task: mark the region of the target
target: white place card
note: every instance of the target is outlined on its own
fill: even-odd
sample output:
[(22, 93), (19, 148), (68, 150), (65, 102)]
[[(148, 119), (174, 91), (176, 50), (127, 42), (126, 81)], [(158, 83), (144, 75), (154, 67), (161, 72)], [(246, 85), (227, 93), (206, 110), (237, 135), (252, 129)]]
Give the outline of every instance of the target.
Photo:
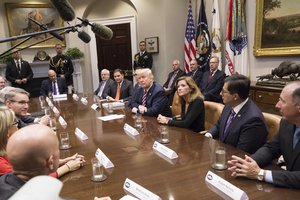
[(126, 132), (134, 136), (139, 135), (139, 133), (136, 129), (129, 125), (130, 124), (125, 123), (123, 128), (125, 132)]
[(127, 178), (124, 183), (123, 188), (125, 191), (131, 194), (140, 199), (145, 200), (161, 200), (161, 198), (155, 194), (141, 186), (128, 178)]
[(52, 109), (55, 114), (58, 115), (60, 114), (59, 110), (54, 106), (53, 105)]
[(116, 119), (124, 118), (126, 116), (122, 114), (111, 114), (113, 115), (102, 116), (104, 117), (99, 117), (97, 118), (103, 121), (108, 121)]
[(72, 96), (73, 100), (78, 101), (79, 99), (78, 95), (77, 94), (73, 94)]
[(67, 100), (67, 94), (61, 94), (59, 95), (53, 95), (53, 100), (56, 101), (60, 101)]
[(87, 140), (88, 138), (88, 136), (82, 131), (78, 128), (75, 129), (75, 134), (79, 139), (83, 140)]
[(46, 96), (46, 101), (49, 105), (49, 101), (52, 101), (47, 97)]
[(171, 159), (177, 158), (178, 156), (176, 152), (162, 144), (158, 143), (160, 142), (155, 141), (153, 145), (153, 149), (159, 152), (167, 157)]
[(98, 148), (95, 154), (95, 155), (99, 161), (103, 164), (104, 168), (110, 168), (114, 167), (113, 163), (109, 160), (107, 156)]
[(87, 99), (83, 97), (81, 99), (81, 103), (85, 105), (89, 104), (88, 103)]
[(120, 199), (118, 200), (140, 200), (130, 195), (126, 195), (124, 196)]
[(54, 106), (51, 100), (50, 100), (46, 103), (48, 103), (49, 107), (53, 108)]
[(232, 199), (237, 200), (247, 200), (249, 199), (246, 193), (242, 190), (235, 186), (219, 176), (214, 173), (210, 171), (208, 171), (208, 172), (205, 179), (206, 183), (210, 185), (216, 189), (220, 191)]
[(64, 129), (68, 128), (67, 127), (67, 123), (61, 115), (58, 119), (59, 122)]
[(97, 110), (99, 108), (98, 105), (94, 104), (90, 107), (94, 110)]

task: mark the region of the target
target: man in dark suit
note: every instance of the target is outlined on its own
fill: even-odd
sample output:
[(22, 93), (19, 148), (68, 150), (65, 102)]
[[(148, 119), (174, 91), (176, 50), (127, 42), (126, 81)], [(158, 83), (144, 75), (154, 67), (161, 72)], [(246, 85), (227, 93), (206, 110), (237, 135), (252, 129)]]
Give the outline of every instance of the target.
[(68, 90), (71, 91), (72, 89), (73, 82), (73, 78), (72, 73), (73, 75), (74, 69), (73, 64), (70, 58), (62, 53), (62, 45), (60, 44), (56, 44), (55, 47), (55, 49), (57, 53), (57, 55), (51, 58), (50, 61), (50, 65), (49, 69), (56, 71), (57, 77), (65, 78), (66, 79), (66, 83), (68, 87)]
[(131, 106), (133, 114), (134, 113), (140, 113), (144, 115), (157, 117), (159, 113), (160, 114), (170, 117), (171, 115), (171, 111), (164, 91), (162, 87), (158, 83), (154, 82), (154, 78), (152, 73), (150, 69), (141, 69), (138, 79), (139, 79), (139, 86), (136, 91), (131, 102)]
[(220, 117), (217, 122), (206, 134), (206, 136), (211, 136), (215, 139), (218, 139), (225, 143), (236, 147), (249, 153), (253, 153), (264, 144), (265, 144), (268, 132), (265, 123), (264, 118), (260, 109), (256, 106), (252, 100), (248, 98), (249, 93), (250, 89), (250, 81), (246, 76), (240, 75), (235, 74), (225, 79), (225, 81), (222, 92), (222, 96), (225, 106), (222, 112)]
[(115, 81), (109, 85), (107, 89), (104, 92), (103, 97), (106, 98), (111, 101), (128, 101), (131, 97), (133, 93), (133, 86), (132, 82), (126, 79), (124, 79), (125, 74), (123, 70), (117, 69), (115, 69), (114, 72), (114, 79)]
[(29, 93), (24, 90), (24, 89), (19, 88), (15, 88), (6, 93), (4, 99), (5, 105), (13, 111), (14, 111), (16, 118), (18, 122), (18, 128), (21, 128), (34, 123), (40, 123), (46, 125), (48, 125), (50, 120), (49, 116), (44, 116), (40, 118), (36, 118), (29, 115), (28, 116), (29, 102)]
[(24, 89), (29, 92), (30, 92), (30, 88), (29, 88), (28, 84), (33, 77), (33, 73), (31, 67), (28, 62), (22, 59), (20, 55), (20, 53), (17, 49), (13, 51), (12, 58), (7, 64), (6, 73), (6, 79), (12, 83), (10, 84), (14, 87), (16, 87)]
[(171, 107), (172, 103), (174, 94), (176, 90), (175, 85), (176, 80), (180, 77), (185, 75), (185, 73), (184, 71), (180, 69), (180, 64), (179, 60), (174, 60), (172, 64), (173, 71), (169, 73), (167, 81), (164, 83), (163, 87), (165, 91), (166, 95), (168, 99), (168, 103)]
[(153, 59), (151, 53), (148, 53), (146, 50), (146, 45), (145, 41), (141, 41), (139, 44), (140, 52), (136, 53), (134, 57), (134, 69), (141, 68), (147, 68), (151, 69), (152, 67)]
[(210, 60), (210, 70), (205, 72), (204, 72), (202, 80), (200, 85), (201, 91), (204, 96), (205, 101), (210, 101), (222, 103), (222, 98), (220, 94), (221, 91), (224, 84), (224, 80), (226, 76), (224, 72), (220, 71), (218, 68), (219, 62), (219, 58), (215, 56), (212, 56)]
[(114, 82), (112, 81), (114, 80), (110, 79), (110, 74), (109, 70), (105, 69), (102, 69), (101, 72), (101, 80), (98, 87), (94, 92), (94, 94), (102, 99), (104, 98), (104, 91), (107, 90), (108, 86)]
[(67, 94), (67, 87), (65, 79), (57, 76), (55, 72), (56, 71), (50, 70), (49, 69), (48, 74), (49, 79), (47, 79), (43, 80), (41, 86), (40, 91), (40, 95), (44, 96), (48, 96), (50, 94), (52, 95)]
[(200, 89), (200, 84), (202, 79), (203, 73), (201, 69), (199, 67), (196, 60), (192, 60), (190, 63), (190, 70), (191, 70), (187, 75), (192, 77), (195, 82)]
[[(240, 176), (267, 182), (279, 186), (300, 189), (300, 144), (299, 140), (300, 130), (300, 82), (296, 81), (291, 83), (284, 87), (280, 95), (279, 101), (276, 105), (282, 115), (283, 118), (280, 123), (280, 127), (278, 132), (272, 139), (259, 149), (250, 157), (245, 154), (245, 159), (232, 155), (232, 160), (228, 161), (231, 166), (229, 169), (234, 177)], [(261, 168), (269, 164), (275, 159), (279, 158), (282, 154), (286, 165), (286, 170), (264, 170)]]

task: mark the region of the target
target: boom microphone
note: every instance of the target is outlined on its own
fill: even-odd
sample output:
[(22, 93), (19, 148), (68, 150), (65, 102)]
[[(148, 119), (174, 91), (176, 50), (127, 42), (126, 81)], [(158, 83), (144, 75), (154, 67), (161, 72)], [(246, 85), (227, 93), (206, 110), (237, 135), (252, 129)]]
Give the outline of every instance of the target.
[(88, 43), (90, 42), (91, 38), (89, 34), (83, 31), (78, 31), (78, 36), (83, 42)]
[[(40, 26), (41, 30), (44, 30), (42, 31), (47, 30), (48, 30), (47, 26), (43, 24), (42, 24), (35, 20), (31, 18), (28, 18), (29, 20)], [(63, 37), (55, 32), (49, 32), (49, 34), (50, 34), (56, 38), (62, 41), (64, 41), (64, 37)]]
[(81, 23), (85, 26), (89, 25), (91, 26), (91, 30), (99, 37), (102, 39), (106, 40), (110, 40), (113, 36), (113, 31), (108, 27), (107, 26), (96, 23), (91, 24), (88, 20), (89, 19), (82, 19), (78, 17), (76, 18), (83, 22)]
[(65, 21), (72, 21), (75, 17), (75, 13), (72, 6), (71, 5), (68, 1), (69, 0), (51, 0), (52, 3), (57, 10), (60, 15), (61, 18)]

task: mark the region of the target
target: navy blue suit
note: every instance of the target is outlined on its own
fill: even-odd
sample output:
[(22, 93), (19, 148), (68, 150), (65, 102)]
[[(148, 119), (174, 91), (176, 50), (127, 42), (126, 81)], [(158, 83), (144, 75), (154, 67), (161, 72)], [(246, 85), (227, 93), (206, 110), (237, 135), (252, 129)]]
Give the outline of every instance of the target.
[[(126, 79), (124, 79), (121, 85), (120, 96), (120, 100), (128, 101), (131, 97), (133, 94), (133, 86), (132, 82)], [(106, 90), (104, 90), (103, 98), (106, 98), (108, 96), (115, 98), (116, 96), (118, 85), (119, 84), (115, 81), (110, 84), (109, 85)]]
[(199, 88), (200, 88), (201, 81), (203, 76), (203, 73), (201, 69), (199, 68), (195, 71), (197, 72), (192, 72), (192, 71), (187, 74), (189, 76), (191, 76)]
[[(171, 111), (169, 105), (168, 106), (168, 101), (165, 95), (165, 93), (163, 89), (160, 85), (155, 82), (153, 82), (153, 84), (149, 90), (148, 89), (146, 105), (148, 111), (144, 113), (144, 114), (148, 116), (153, 116), (157, 117), (159, 113), (160, 114), (170, 117), (171, 115)], [(143, 88), (139, 87), (137, 87), (135, 94), (132, 99), (131, 104), (132, 109), (134, 107), (138, 108), (139, 105), (142, 105), (142, 98), (144, 93)]]
[[(52, 83), (50, 79), (49, 78), (44, 80), (43, 79), (40, 90), (40, 95), (47, 96), (48, 96), (49, 92), (53, 92), (52, 89)], [(67, 87), (65, 78), (63, 78), (57, 77), (57, 81), (59, 92), (59, 94), (67, 94)]]
[[(174, 94), (176, 91), (175, 84), (178, 78), (182, 76), (185, 76), (186, 74), (183, 70), (179, 69), (176, 75), (177, 76), (175, 76), (170, 88), (171, 90), (166, 93), (168, 100), (169, 105), (172, 105), (173, 98)], [(173, 71), (169, 73), (167, 81), (164, 83), (163, 87), (168, 88), (169, 82), (170, 82), (173, 75), (174, 75), (175, 71)]]
[(218, 69), (212, 77), (210, 81), (208, 81), (209, 75), (210, 75), (210, 71), (208, 71), (204, 72), (202, 80), (200, 86), (201, 91), (204, 96), (206, 101), (210, 101), (222, 103), (222, 98), (220, 94), (224, 84), (224, 80), (226, 76), (224, 72), (219, 70)]
[(235, 116), (232, 121), (227, 131), (227, 134), (223, 134), (226, 126), (227, 120), (231, 112), (232, 107), (228, 105), (225, 105), (220, 117), (217, 122), (208, 132), (212, 134), (213, 138), (219, 138), (223, 142), (231, 145), (236, 147), (249, 153), (253, 153), (260, 147), (265, 144), (268, 132), (265, 123), (264, 118), (260, 109), (254, 104), (252, 100), (248, 99), (246, 103), (242, 108)]

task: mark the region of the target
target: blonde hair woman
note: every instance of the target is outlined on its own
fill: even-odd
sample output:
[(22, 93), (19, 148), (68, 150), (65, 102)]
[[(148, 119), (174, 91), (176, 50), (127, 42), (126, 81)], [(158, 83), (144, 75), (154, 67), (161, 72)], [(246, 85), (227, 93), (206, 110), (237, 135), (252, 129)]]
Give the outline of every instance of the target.
[(195, 82), (191, 77), (187, 76), (182, 77), (178, 78), (175, 85), (177, 89), (176, 93), (179, 97), (179, 100), (181, 104), (181, 119), (170, 118), (160, 115), (159, 115), (157, 119), (159, 123), (163, 124), (167, 124), (167, 125), (180, 127), (187, 128), (195, 132), (198, 132), (204, 130), (204, 125), (205, 111), (203, 99), (203, 96)]

